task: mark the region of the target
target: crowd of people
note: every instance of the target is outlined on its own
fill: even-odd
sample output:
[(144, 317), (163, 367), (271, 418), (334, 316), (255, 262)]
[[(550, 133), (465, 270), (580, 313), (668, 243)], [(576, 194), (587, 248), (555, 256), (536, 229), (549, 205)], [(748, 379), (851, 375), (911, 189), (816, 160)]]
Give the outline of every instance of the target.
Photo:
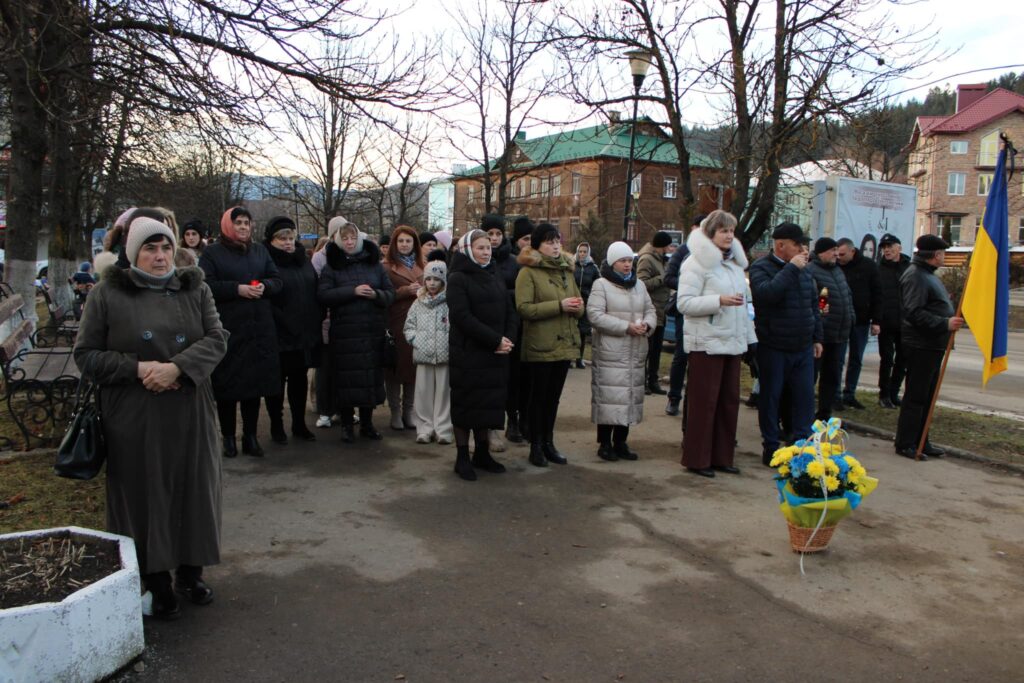
[[(390, 430), (414, 432), (416, 444), (455, 444), (454, 473), (466, 481), (507, 470), (494, 456), (511, 443), (529, 443), (528, 462), (534, 467), (569, 464), (556, 442), (559, 406), (570, 367), (585, 368), (586, 343), (591, 340), (591, 412), (600, 460), (638, 460), (629, 443), (631, 429), (643, 421), (646, 395), (667, 395), (666, 414), (682, 416), (681, 464), (694, 475), (739, 474), (734, 459), (743, 365), (755, 376), (764, 465), (781, 444), (808, 437), (814, 418), (826, 418), (842, 406), (863, 407), (856, 394), (867, 338), (878, 334), (880, 351), (879, 402), (886, 409), (901, 406), (896, 453), (914, 458), (948, 333), (962, 325), (936, 275), (947, 245), (937, 236), (921, 237), (912, 262), (892, 234), (880, 239), (881, 264), (861, 255), (850, 240), (821, 237), (812, 245), (799, 226), (783, 222), (772, 231), (772, 252), (750, 264), (736, 234), (736, 218), (721, 209), (696, 218), (684, 244), (674, 245), (669, 234), (659, 231), (636, 254), (626, 242), (613, 242), (601, 256), (584, 243), (568, 253), (554, 224), (489, 215), (454, 242), (450, 232), (422, 233), (400, 225), (377, 243), (344, 217), (334, 217), (310, 254), (289, 217), (274, 216), (257, 229), (246, 207), (225, 210), (215, 242), (196, 221), (180, 230), (165, 208), (126, 210), (107, 239), (99, 285), (90, 286), (74, 356), (85, 377), (99, 384), (108, 444), (108, 527), (135, 539), (154, 616), (170, 619), (180, 614), (177, 594), (204, 605), (214, 598), (201, 569), (219, 561), (221, 457), (264, 456), (257, 432), (262, 402), (275, 444), (317, 440), (306, 422), (308, 397), (315, 395), (316, 428), (340, 425), (340, 442), (382, 439), (373, 411), (387, 404)], [(660, 386), (662, 339), (670, 315), (676, 339), (667, 392)], [(925, 442), (925, 456), (941, 456), (941, 450)], [(285, 430), (285, 397), (292, 423)]]

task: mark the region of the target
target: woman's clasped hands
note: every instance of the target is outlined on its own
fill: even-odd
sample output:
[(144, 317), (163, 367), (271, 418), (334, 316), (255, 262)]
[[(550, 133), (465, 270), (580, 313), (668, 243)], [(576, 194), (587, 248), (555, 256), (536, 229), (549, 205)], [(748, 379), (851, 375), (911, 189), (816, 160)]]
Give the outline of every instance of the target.
[(177, 381), (181, 373), (180, 369), (173, 363), (169, 362), (147, 361), (139, 361), (137, 374), (146, 389), (156, 393), (161, 393), (165, 391), (179, 389), (180, 385)]

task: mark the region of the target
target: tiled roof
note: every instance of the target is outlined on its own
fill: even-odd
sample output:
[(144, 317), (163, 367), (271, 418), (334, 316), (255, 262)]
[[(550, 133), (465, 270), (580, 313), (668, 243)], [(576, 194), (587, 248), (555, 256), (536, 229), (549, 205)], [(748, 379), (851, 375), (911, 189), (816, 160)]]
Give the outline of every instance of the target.
[[(518, 140), (515, 144), (529, 160), (514, 164), (512, 168), (527, 168), (539, 165), (550, 165), (597, 157), (628, 158), (630, 138), (630, 126), (628, 121), (612, 125), (604, 124), (563, 132), (530, 140)], [(675, 148), (667, 137), (660, 137), (637, 133), (634, 160), (642, 163), (647, 162), (677, 164), (679, 160)], [(690, 152), (690, 163), (691, 167), (718, 168), (719, 164), (707, 155), (697, 152)], [(476, 166), (458, 175), (469, 176), (480, 174), (483, 170), (481, 166)]]
[(1024, 96), (1002, 88), (997, 88), (959, 112), (947, 117), (918, 117), (922, 135), (941, 133), (962, 133), (970, 131), (996, 120), (1014, 111), (1024, 112)]

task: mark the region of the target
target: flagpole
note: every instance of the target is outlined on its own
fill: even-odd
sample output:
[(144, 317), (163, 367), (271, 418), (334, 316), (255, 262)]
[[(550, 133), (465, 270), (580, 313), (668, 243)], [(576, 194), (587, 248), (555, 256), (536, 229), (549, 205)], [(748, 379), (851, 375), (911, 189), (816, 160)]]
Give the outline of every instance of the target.
[[(936, 384), (935, 389), (932, 395), (930, 404), (926, 419), (916, 451), (915, 456), (915, 460), (920, 460), (927, 440), (938, 397), (954, 342), (955, 337), (957, 330), (951, 330), (949, 338)], [(955, 317), (962, 317), (963, 292), (961, 292), (956, 310)], [(969, 280), (971, 271), (969, 262), (967, 275), (964, 288), (966, 291), (966, 284)]]

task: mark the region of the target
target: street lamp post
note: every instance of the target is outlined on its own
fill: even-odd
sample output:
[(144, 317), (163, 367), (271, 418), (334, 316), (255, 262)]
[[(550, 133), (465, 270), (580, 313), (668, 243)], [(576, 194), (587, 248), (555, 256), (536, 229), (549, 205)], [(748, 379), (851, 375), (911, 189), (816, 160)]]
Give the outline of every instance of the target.
[(295, 213), (295, 221), (296, 231), (301, 234), (299, 223), (299, 211), (298, 190), (299, 176), (293, 174), (290, 178), (291, 186), (293, 190), (293, 201)]
[(647, 50), (634, 50), (626, 53), (626, 57), (628, 57), (634, 86), (634, 104), (630, 138), (630, 145), (627, 166), (622, 240), (627, 242), (632, 194), (632, 182), (633, 176), (632, 172), (638, 112), (639, 93), (650, 65), (652, 55)]

